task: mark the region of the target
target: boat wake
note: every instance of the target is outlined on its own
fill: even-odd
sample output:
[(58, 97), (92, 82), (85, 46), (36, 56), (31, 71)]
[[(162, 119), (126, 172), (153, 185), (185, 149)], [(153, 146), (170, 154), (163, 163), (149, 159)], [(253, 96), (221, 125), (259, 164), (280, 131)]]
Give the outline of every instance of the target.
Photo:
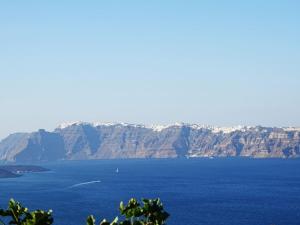
[(99, 180), (95, 180), (97, 181), (92, 181), (79, 183), (71, 186), (68, 188), (75, 188), (81, 186), (88, 185), (96, 183), (100, 183), (102, 181)]

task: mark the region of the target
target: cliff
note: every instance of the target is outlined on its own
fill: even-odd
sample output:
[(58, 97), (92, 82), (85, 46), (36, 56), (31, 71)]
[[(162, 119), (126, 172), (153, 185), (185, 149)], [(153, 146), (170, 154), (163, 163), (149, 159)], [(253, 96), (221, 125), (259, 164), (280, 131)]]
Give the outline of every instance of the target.
[(55, 131), (49, 132), (42, 130), (31, 133), (23, 133), (13, 134), (0, 142), (0, 160), (22, 162), (49, 161), (59, 160), (100, 159), (133, 158), (166, 158), (189, 157), (226, 157), (230, 156), (257, 157), (274, 157), (291, 158), (300, 156), (300, 129), (292, 128), (271, 128), (258, 126), (254, 127), (239, 127), (223, 128), (184, 124), (178, 124), (167, 126), (163, 126), (147, 127), (142, 125), (122, 124), (103, 124), (73, 123), (58, 127)]

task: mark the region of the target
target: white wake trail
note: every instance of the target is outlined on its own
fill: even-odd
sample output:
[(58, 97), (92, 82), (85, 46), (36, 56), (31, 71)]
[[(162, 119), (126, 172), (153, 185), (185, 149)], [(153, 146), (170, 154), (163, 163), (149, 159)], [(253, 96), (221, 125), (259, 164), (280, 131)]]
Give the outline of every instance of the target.
[(99, 180), (95, 180), (97, 181), (92, 181), (79, 183), (71, 186), (68, 188), (73, 188), (86, 185), (97, 183), (98, 183), (102, 182)]

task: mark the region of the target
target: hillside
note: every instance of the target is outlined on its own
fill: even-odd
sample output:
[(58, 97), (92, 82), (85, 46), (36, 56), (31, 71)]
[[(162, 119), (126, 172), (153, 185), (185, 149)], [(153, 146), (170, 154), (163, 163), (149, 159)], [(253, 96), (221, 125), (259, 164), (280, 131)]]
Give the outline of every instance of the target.
[(51, 161), (60, 160), (103, 159), (132, 158), (166, 158), (189, 157), (231, 157), (235, 156), (252, 157), (274, 157), (291, 158), (300, 156), (300, 129), (294, 128), (273, 128), (257, 126), (255, 127), (242, 127), (244, 126), (226, 128), (205, 126), (186, 124), (176, 124), (168, 126), (154, 126), (148, 127), (143, 125), (125, 124), (101, 124), (79, 123), (73, 123), (69, 124), (64, 124), (60, 126), (51, 133), (42, 129), (32, 133), (21, 133), (13, 134), (0, 142), (0, 160), (8, 161), (21, 162)]

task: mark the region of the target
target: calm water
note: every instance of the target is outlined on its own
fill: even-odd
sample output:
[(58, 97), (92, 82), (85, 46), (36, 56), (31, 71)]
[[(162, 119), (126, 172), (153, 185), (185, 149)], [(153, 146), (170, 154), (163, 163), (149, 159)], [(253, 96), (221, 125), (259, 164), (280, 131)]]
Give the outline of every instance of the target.
[[(44, 165), (53, 171), (44, 173), (28, 174), (19, 178), (0, 180), (0, 206), (6, 206), (8, 199), (13, 197), (32, 209), (41, 208), (54, 210), (55, 224), (60, 225), (83, 225), (87, 215), (93, 214), (99, 219), (106, 218), (110, 219), (118, 213), (118, 207), (120, 200), (126, 201), (133, 196), (138, 198), (145, 197), (150, 198), (161, 197), (166, 209), (171, 215), (168, 225), (239, 225), (243, 224), (248, 225), (300, 225), (300, 160), (290, 160), (270, 159), (266, 160), (236, 159), (191, 159), (189, 160), (109, 160), (62, 162)], [(76, 185), (82, 182), (101, 181), (84, 185)], [(114, 172), (119, 168), (119, 173)]]

